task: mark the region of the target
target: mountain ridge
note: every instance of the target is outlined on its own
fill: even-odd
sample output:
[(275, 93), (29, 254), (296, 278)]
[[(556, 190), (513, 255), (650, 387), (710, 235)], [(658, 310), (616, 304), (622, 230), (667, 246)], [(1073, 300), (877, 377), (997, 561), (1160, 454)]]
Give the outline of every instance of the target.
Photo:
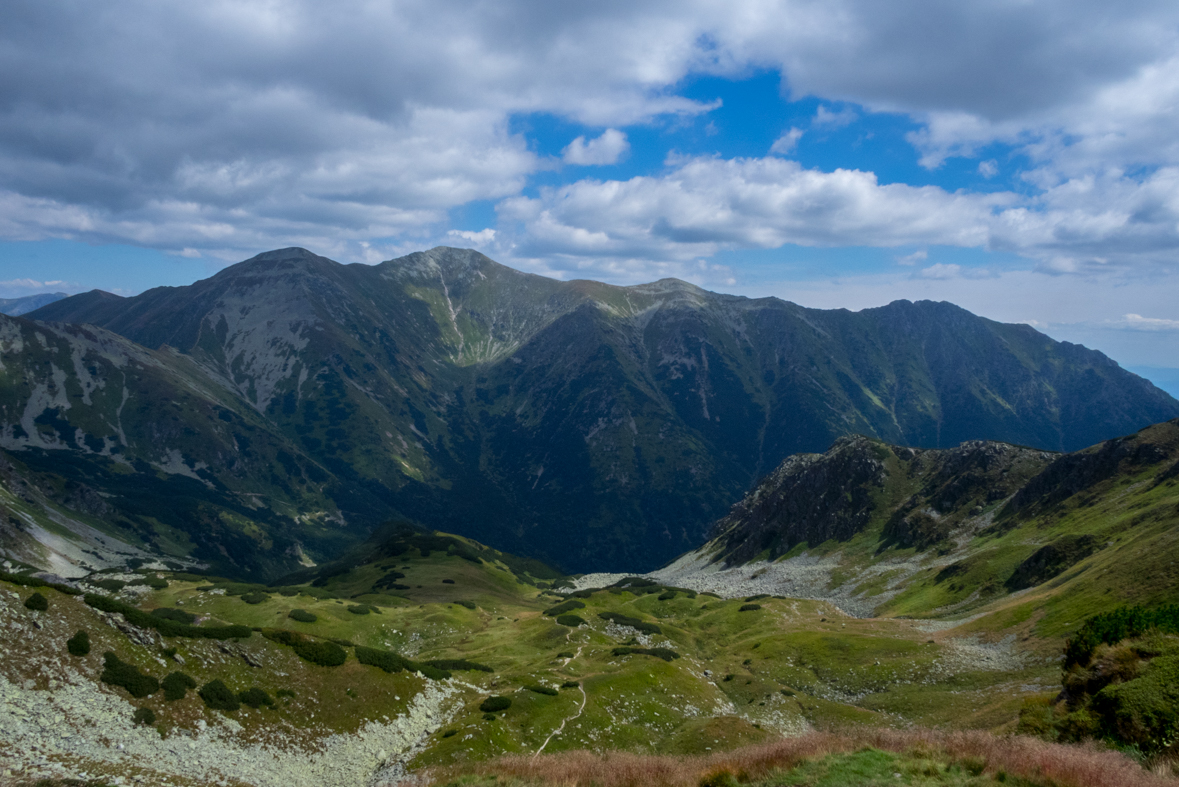
[[(386, 519), (403, 517), (570, 568), (653, 567), (700, 544), (708, 527), (759, 478), (791, 454), (826, 450), (839, 436), (859, 432), (893, 442), (934, 448), (985, 437), (1057, 450), (1079, 448), (1179, 414), (1179, 402), (1095, 351), (1051, 340), (1030, 327), (992, 322), (947, 303), (901, 301), (861, 312), (812, 310), (778, 299), (716, 294), (674, 279), (625, 288), (587, 280), (563, 282), (513, 270), (471, 250), (442, 247), (373, 265), (342, 265), (297, 247), (265, 253), (187, 287), (157, 288), (126, 300), (94, 292), (46, 305), (21, 330), (32, 344), (38, 325), (89, 322), (156, 353), (153, 363), (176, 364), (225, 410), (228, 452), (218, 459), (197, 446), (143, 444), (144, 461), (165, 468), (167, 450), (179, 451), (189, 468), (228, 459), (252, 438), (242, 431), (249, 424), (304, 477), (317, 509), (342, 525), (329, 539), (282, 547), (328, 560), (327, 544), (359, 539)], [(57, 423), (62, 439), (79, 428), (96, 440), (112, 438), (113, 412), (83, 424), (81, 389), (30, 417)], [(0, 391), (0, 414), (10, 427), (32, 401), (16, 370), (50, 386), (49, 367), (17, 364)], [(259, 469), (220, 478), (238, 496), (282, 489)], [(272, 511), (294, 510), (295, 487), (274, 497), (253, 497)], [(72, 380), (74, 364), (62, 361), (52, 366)], [(274, 525), (242, 524), (238, 530), (268, 532)], [(268, 566), (288, 561), (268, 546)], [(78, 462), (99, 462), (75, 446)], [(0, 448), (20, 454), (24, 446), (0, 443)]]

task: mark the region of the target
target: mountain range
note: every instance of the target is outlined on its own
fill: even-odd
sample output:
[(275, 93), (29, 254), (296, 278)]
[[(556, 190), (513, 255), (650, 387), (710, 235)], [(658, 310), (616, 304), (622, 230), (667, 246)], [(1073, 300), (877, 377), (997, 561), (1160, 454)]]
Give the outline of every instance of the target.
[(58, 292), (56, 293), (42, 293), (10, 299), (0, 299), (0, 314), (12, 316), (19, 316), (35, 310), (50, 303), (69, 297), (67, 293)]
[(187, 287), (157, 288), (127, 299), (97, 290), (59, 300), (19, 318), (0, 317), (0, 515), (0, 527), (33, 558), (99, 565), (140, 549), (201, 561), (228, 575), (273, 576), (341, 554), (389, 519), (404, 518), (572, 570), (653, 568), (704, 542), (710, 524), (788, 455), (826, 450), (840, 437), (858, 433), (900, 445), (937, 449), (986, 438), (1051, 451), (1072, 451), (1179, 415), (1179, 402), (1096, 351), (1050, 339), (1029, 326), (995, 323), (947, 303), (901, 301), (860, 312), (809, 309), (774, 298), (751, 299), (709, 292), (676, 279), (623, 288), (590, 281), (563, 282), (515, 271), (471, 250), (439, 248), (375, 265), (342, 265), (299, 248), (267, 252)]

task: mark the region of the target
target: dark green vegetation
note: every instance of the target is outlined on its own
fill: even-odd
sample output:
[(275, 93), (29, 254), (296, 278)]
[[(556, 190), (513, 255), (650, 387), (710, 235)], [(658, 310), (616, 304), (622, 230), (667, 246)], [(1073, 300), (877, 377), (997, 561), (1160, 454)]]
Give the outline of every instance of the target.
[(262, 632), (264, 637), (270, 640), (289, 647), (302, 659), (316, 665), (327, 667), (337, 667), (345, 663), (348, 654), (340, 645), (333, 641), (316, 639), (292, 631), (277, 629), (267, 629)]
[(114, 612), (122, 614), (128, 621), (138, 626), (157, 629), (163, 636), (217, 639), (236, 639), (247, 638), (252, 635), (251, 627), (240, 625), (214, 626), (192, 626), (169, 618), (146, 613), (130, 605), (108, 597), (95, 594), (87, 593), (84, 598), (87, 605), (105, 612)]
[(577, 615), (567, 614), (556, 616), (556, 622), (561, 625), (575, 628), (586, 625), (586, 621)]
[(104, 668), (100, 678), (102, 682), (124, 688), (135, 698), (142, 698), (155, 693), (160, 687), (159, 681), (155, 678), (142, 672), (132, 664), (120, 660), (115, 653), (108, 651), (103, 654), (104, 662)]
[(411, 672), (420, 672), (426, 677), (433, 680), (442, 680), (451, 677), (451, 673), (444, 667), (431, 664), (421, 663), (408, 659), (390, 651), (358, 646), (356, 650), (357, 659), (360, 663), (378, 667), (388, 673), (394, 673), (404, 670)]
[(149, 708), (143, 707), (137, 709), (133, 715), (133, 722), (138, 725), (150, 726), (156, 722), (156, 716), (153, 710)]
[(1156, 631), (1167, 634), (1179, 634), (1179, 605), (1169, 605), (1153, 609), (1139, 607), (1121, 607), (1089, 618), (1069, 640), (1065, 650), (1065, 669), (1076, 665), (1087, 667), (1093, 654), (1101, 644), (1112, 645), (1126, 639), (1140, 637), (1150, 631)]
[(512, 706), (512, 699), (501, 696), (490, 696), (483, 701), (479, 706), (479, 710), (488, 713), (492, 713), (506, 710)]
[(182, 700), (184, 699), (189, 689), (196, 689), (198, 684), (195, 679), (185, 673), (179, 671), (175, 671), (168, 674), (161, 683), (164, 693), (165, 700), (170, 702)]
[(298, 622), (307, 623), (313, 623), (317, 621), (317, 616), (302, 609), (293, 609), (288, 613), (288, 617)]
[(25, 600), (24, 605), (27, 609), (34, 611), (47, 611), (49, 607), (48, 599), (39, 592), (34, 592)]
[(647, 648), (623, 646), (612, 649), (612, 655), (617, 656), (623, 656), (635, 654), (652, 656), (669, 662), (680, 657), (675, 651), (668, 648)]
[[(511, 271), (472, 251), (441, 248), (373, 266), (340, 265), (297, 248), (269, 252), (188, 287), (158, 288), (128, 299), (96, 291), (49, 304), (25, 319), (0, 317), (0, 430), (6, 475), (34, 491), (2, 502), (45, 523), (54, 509), (63, 521), (98, 527), (115, 543), (208, 562), (219, 574), (273, 578), (298, 568), (303, 553), (319, 562), (339, 556), (384, 521), (399, 516), (571, 569), (651, 568), (698, 544), (707, 528), (754, 480), (794, 452), (824, 450), (838, 437), (855, 431), (896, 443), (933, 447), (980, 437), (1067, 451), (1179, 414), (1179, 403), (1096, 352), (1053, 341), (1027, 326), (996, 324), (944, 303), (902, 301), (862, 312), (808, 310), (784, 301), (719, 295), (673, 280), (625, 288), (584, 281), (561, 282)], [(0, 516), (7, 537), (29, 540)], [(909, 537), (924, 535), (917, 518)]]
[(214, 679), (201, 687), (198, 693), (207, 708), (230, 712), (237, 711), (240, 707), (240, 701), (235, 693), (220, 679)]
[(86, 630), (82, 629), (76, 632), (67, 642), (67, 648), (70, 655), (81, 657), (88, 655), (91, 649), (91, 645), (89, 635)]
[(265, 690), (256, 687), (252, 687), (239, 693), (238, 698), (241, 704), (257, 709), (266, 706), (268, 707), (273, 705), (274, 701)]

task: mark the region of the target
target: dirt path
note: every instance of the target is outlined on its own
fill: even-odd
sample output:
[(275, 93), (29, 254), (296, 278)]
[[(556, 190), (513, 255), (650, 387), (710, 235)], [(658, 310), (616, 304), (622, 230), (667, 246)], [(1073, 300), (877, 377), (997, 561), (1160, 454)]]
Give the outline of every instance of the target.
[[(587, 703), (588, 698), (583, 685), (579, 682), (578, 688), (582, 696), (582, 700), (576, 714), (562, 720), (561, 724), (551, 733), (537, 750), (534, 755), (535, 758), (540, 755), (552, 739), (563, 731), (567, 723), (574, 721), (582, 714)], [(573, 657), (567, 658), (562, 666), (566, 666), (575, 659), (580, 656), (583, 646), (579, 646), (578, 650)]]

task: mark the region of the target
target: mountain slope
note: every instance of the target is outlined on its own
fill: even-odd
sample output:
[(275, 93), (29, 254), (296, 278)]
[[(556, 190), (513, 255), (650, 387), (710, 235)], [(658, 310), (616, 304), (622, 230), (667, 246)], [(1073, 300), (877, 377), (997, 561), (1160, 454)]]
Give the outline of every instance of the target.
[[(560, 282), (512, 270), (472, 251), (440, 248), (375, 265), (341, 265), (298, 248), (268, 252), (188, 287), (158, 288), (129, 299), (95, 291), (53, 303), (30, 315), (39, 321), (94, 324), (184, 364), (204, 389), (250, 413), (251, 422), (326, 473), (315, 508), (339, 512), (339, 538), (357, 540), (389, 517), (402, 516), (571, 569), (649, 568), (699, 544), (707, 528), (754, 480), (793, 453), (824, 450), (841, 435), (858, 432), (903, 444), (937, 448), (983, 437), (1055, 450), (1075, 449), (1179, 414), (1179, 402), (1092, 350), (1051, 340), (1030, 328), (987, 321), (949, 304), (903, 301), (860, 312), (811, 310), (772, 298), (754, 300), (712, 293), (673, 279), (627, 288), (586, 281)], [(299, 545), (319, 558), (332, 556), (326, 542), (308, 544), (299, 535)], [(25, 412), (29, 399), (16, 391), (6, 413)]]

